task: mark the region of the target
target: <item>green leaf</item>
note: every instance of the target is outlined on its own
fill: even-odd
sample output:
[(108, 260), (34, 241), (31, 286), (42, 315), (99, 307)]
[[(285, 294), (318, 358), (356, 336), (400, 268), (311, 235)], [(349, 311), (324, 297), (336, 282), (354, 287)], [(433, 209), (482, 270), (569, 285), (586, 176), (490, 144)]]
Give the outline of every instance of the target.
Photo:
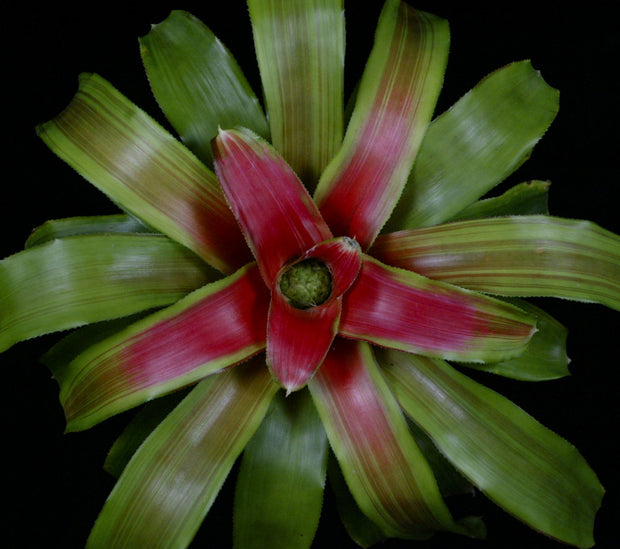
[(288, 0), (248, 0), (256, 51), (269, 119), (272, 143), (308, 188), (312, 190), (324, 168), (340, 146), (343, 132), (344, 62), (344, 29), (343, 0), (303, 0), (292, 2)]
[(47, 221), (35, 229), (26, 242), (25, 247), (28, 248), (48, 242), (55, 239), (88, 234), (123, 234), (152, 233), (153, 230), (134, 217), (125, 214), (99, 216), (77, 217)]
[(389, 537), (401, 537), (424, 540), (437, 530), (465, 533), (455, 524), (441, 497), (433, 474), (411, 435), (398, 405), (381, 375), (369, 345), (340, 339), (335, 343), (323, 364), (308, 385), (330, 442), (351, 492), (360, 508)]
[(236, 62), (226, 48), (204, 24), (187, 12), (174, 10), (164, 21), (153, 26), (148, 34), (140, 39), (141, 55), (153, 93), (164, 113), (188, 148), (209, 166), (212, 162), (210, 141), (216, 135), (218, 127), (229, 128), (240, 126), (247, 127), (265, 138), (269, 136), (268, 124), (259, 102)]
[(471, 219), (512, 215), (548, 215), (548, 193), (551, 182), (534, 180), (515, 185), (499, 196), (480, 200), (470, 205), (453, 217), (450, 221), (459, 221)]
[(576, 449), (566, 441), (543, 426), (509, 400), (463, 375), (443, 361), (387, 350), (379, 350), (377, 357), (402, 407), (429, 435), (444, 455), (493, 501), (531, 527), (559, 540), (580, 547), (591, 547), (594, 543), (592, 533), (594, 518), (604, 492), (596, 476)]
[(233, 464), (263, 419), (277, 386), (271, 379), (263, 357), (258, 357), (252, 361), (202, 381), (189, 394), (166, 418), (145, 441), (128, 464), (107, 500), (88, 539), (87, 547), (108, 549), (134, 547), (164, 548), (171, 547), (187, 547), (213, 502)]
[(449, 29), (446, 21), (430, 14), (414, 10), (402, 2), (391, 0), (386, 2), (378, 23), (374, 45), (356, 95), (356, 102), (342, 147), (322, 175), (315, 194), (315, 199), (323, 216), (336, 236), (348, 236), (356, 239), (364, 251), (370, 246), (397, 203), (431, 118), (443, 81), (449, 46)]
[(245, 449), (237, 481), (235, 494), (233, 539), (235, 549), (281, 547), (302, 549), (310, 547), (319, 521), (324, 490), (328, 449), (327, 439), (313, 403), (307, 391), (300, 391), (286, 396), (281, 390), (272, 402), (269, 413)]
[(384, 232), (438, 224), (449, 219), (482, 196), (514, 171), (527, 159), (535, 145), (544, 134), (558, 112), (558, 92), (546, 84), (538, 72), (534, 70), (529, 61), (513, 63), (490, 74), (447, 111), (433, 121), (426, 134), (403, 194), (391, 218), (386, 225)]
[(555, 379), (569, 375), (568, 365), (570, 361), (567, 355), (566, 349), (567, 329), (550, 315), (541, 309), (523, 300), (512, 299), (508, 301), (536, 317), (537, 333), (535, 333), (522, 354), (512, 359), (494, 363), (466, 363), (465, 366), (515, 379), (529, 381), (539, 381)]
[(121, 331), (87, 349), (65, 365), (52, 371), (60, 386), (60, 399), (66, 415), (68, 431), (86, 429), (107, 418), (158, 396), (171, 392), (246, 359), (264, 349), (269, 295), (255, 265), (249, 265), (231, 276), (203, 286), (172, 305), (138, 321)]
[(427, 277), (477, 291), (507, 296), (549, 296), (598, 303), (620, 310), (620, 237), (588, 221), (566, 219), (547, 216), (515, 216), (466, 221), (384, 235), (379, 238), (371, 252), (374, 256), (391, 265), (414, 271)]
[(67, 108), (54, 119), (38, 127), (38, 134), (56, 154), (123, 208), (157, 230), (189, 248), (217, 269), (229, 273), (251, 260), (251, 254), (230, 211), (214, 174), (172, 136), (101, 77), (82, 74), (78, 91)]
[(105, 236), (79, 236), (52, 241), (21, 252), (0, 261), (0, 285), (3, 289), (0, 299), (0, 350), (5, 350), (16, 343), (37, 336), (86, 324), (128, 315), (143, 310), (170, 304), (209, 281), (215, 273), (190, 252), (165, 237), (157, 235), (109, 235)]

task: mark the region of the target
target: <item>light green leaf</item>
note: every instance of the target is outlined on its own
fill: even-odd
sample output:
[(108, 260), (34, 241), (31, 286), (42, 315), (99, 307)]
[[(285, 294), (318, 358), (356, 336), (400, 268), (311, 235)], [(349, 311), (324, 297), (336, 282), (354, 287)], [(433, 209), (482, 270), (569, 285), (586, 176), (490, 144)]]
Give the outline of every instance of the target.
[(225, 47), (204, 24), (187, 12), (174, 9), (164, 21), (153, 26), (148, 34), (140, 39), (142, 59), (155, 97), (164, 113), (188, 148), (209, 166), (212, 162), (210, 143), (217, 133), (218, 125), (225, 129), (243, 125), (267, 139), (269, 135), (268, 124), (259, 102), (236, 62)]
[(310, 190), (314, 188), (324, 168), (340, 146), (343, 132), (344, 42), (344, 23), (343, 0), (301, 0), (293, 2), (286, 0), (248, 0), (256, 51), (269, 119), (272, 143)]
[(21, 252), (0, 261), (0, 286), (3, 290), (0, 296), (0, 349), (4, 350), (16, 343), (33, 337), (86, 324), (133, 314), (139, 311), (170, 304), (212, 279), (215, 273), (190, 252), (167, 238), (157, 235), (115, 235), (99, 236), (89, 235), (55, 240)]
[(414, 271), (430, 278), (481, 292), (507, 296), (549, 296), (598, 303), (620, 310), (620, 237), (588, 221), (566, 219), (547, 216), (515, 216), (465, 221), (383, 235), (377, 241), (371, 252), (373, 256), (391, 265)]
[(190, 393), (166, 418), (145, 441), (128, 464), (105, 504), (88, 539), (87, 547), (91, 549), (108, 549), (134, 547), (165, 548), (180, 548), (187, 547), (213, 502), (233, 464), (261, 422), (278, 387), (271, 379), (263, 357), (258, 357), (252, 361), (202, 381)]
[(286, 397), (281, 390), (274, 400), (269, 413), (245, 449), (237, 481), (235, 494), (233, 540), (235, 548), (240, 549), (279, 547), (290, 549), (310, 548), (319, 520), (324, 490), (328, 449), (327, 439), (313, 403), (307, 391), (299, 391)]
[(535, 333), (522, 354), (512, 359), (493, 363), (466, 363), (465, 366), (515, 379), (527, 381), (539, 381), (555, 379), (566, 376), (570, 374), (568, 367), (570, 360), (567, 355), (566, 349), (567, 329), (550, 315), (541, 309), (523, 300), (513, 299), (509, 301), (523, 310), (532, 314), (536, 319), (537, 332)]
[(453, 217), (450, 221), (459, 221), (471, 219), (512, 215), (548, 215), (548, 193), (551, 182), (534, 180), (515, 185), (499, 196), (483, 199), (473, 203)]
[(490, 74), (447, 111), (434, 120), (428, 129), (401, 199), (383, 232), (438, 224), (447, 220), (478, 199), (513, 172), (527, 159), (535, 145), (544, 134), (558, 112), (558, 92), (546, 84), (538, 71), (534, 70), (529, 60), (513, 63)]
[(81, 217), (77, 217), (47, 221), (35, 229), (24, 244), (27, 249), (55, 239), (88, 234), (123, 234), (152, 233), (153, 230), (134, 217), (125, 214)]
[(217, 269), (229, 273), (251, 260), (251, 255), (225, 200), (216, 178), (200, 161), (158, 124), (100, 76), (82, 74), (78, 91), (67, 108), (55, 118), (37, 128), (39, 135), (56, 154), (123, 208), (157, 230), (189, 248)]
[(429, 435), (444, 455), (493, 501), (531, 527), (559, 540), (580, 547), (591, 547), (594, 543), (592, 533), (594, 518), (604, 492), (596, 476), (576, 449), (566, 441), (540, 424), (517, 406), (502, 396), (470, 379), (439, 359), (431, 359), (389, 350), (380, 350), (377, 355), (392, 388), (402, 407)]

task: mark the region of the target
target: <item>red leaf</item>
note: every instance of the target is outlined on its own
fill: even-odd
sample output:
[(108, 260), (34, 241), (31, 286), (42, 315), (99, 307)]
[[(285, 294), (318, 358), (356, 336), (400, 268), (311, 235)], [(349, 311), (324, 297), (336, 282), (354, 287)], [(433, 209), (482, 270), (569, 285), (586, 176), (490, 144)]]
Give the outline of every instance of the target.
[(289, 304), (280, 291), (276, 290), (272, 294), (272, 299), (269, 313), (267, 343), (267, 362), (274, 377), (290, 392), (299, 389), (304, 386), (323, 361), (337, 332), (342, 303), (342, 299), (331, 300), (325, 304), (307, 309), (298, 309)]
[(355, 283), (344, 296), (342, 316), (339, 331), (342, 335), (356, 339), (361, 339), (387, 347), (428, 355), (467, 361), (489, 361), (500, 360), (520, 353), (534, 332), (533, 319), (522, 311), (505, 303), (449, 285), (428, 279), (414, 273), (386, 266), (365, 255), (360, 273)]
[(136, 323), (124, 331), (87, 350), (70, 363), (61, 381), (61, 398), (68, 421), (68, 430), (83, 429), (151, 398), (174, 390), (245, 359), (263, 349), (265, 345), (269, 294), (255, 265), (251, 265), (227, 278), (196, 291), (174, 305)]
[(336, 236), (349, 236), (358, 240), (363, 250), (368, 249), (398, 201), (428, 124), (440, 89), (447, 57), (448, 31), (447, 23), (429, 14), (415, 11), (402, 2), (387, 2), (380, 18), (373, 49), (360, 85), (356, 103), (341, 150), (324, 172), (316, 191), (315, 199), (323, 216)]
[(257, 260), (264, 279), (270, 288), (283, 265), (299, 257), (312, 246), (332, 237), (331, 231), (325, 223), (312, 199), (293, 171), (271, 146), (248, 130), (221, 131), (213, 143), (216, 172), (232, 210), (239, 223), (253, 253)]

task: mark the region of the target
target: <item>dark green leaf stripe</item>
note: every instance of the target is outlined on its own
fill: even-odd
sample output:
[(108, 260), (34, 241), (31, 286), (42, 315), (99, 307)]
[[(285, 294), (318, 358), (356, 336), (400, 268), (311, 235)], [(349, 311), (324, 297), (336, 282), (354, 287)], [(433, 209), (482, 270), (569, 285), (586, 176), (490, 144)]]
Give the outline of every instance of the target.
[(213, 271), (189, 251), (165, 237), (157, 235), (108, 235), (104, 236), (84, 236), (55, 240), (24, 251), (0, 261), (0, 349), (6, 349), (17, 342), (37, 336), (86, 324), (128, 315), (140, 311), (173, 303), (189, 292), (205, 284)]
[[(327, 438), (308, 391), (304, 390), (286, 396), (282, 390), (274, 398), (270, 411), (244, 451), (236, 486), (234, 510), (233, 532), (234, 546), (238, 549), (260, 549), (274, 547), (285, 547), (289, 549), (303, 549), (311, 546), (320, 517), (325, 482), (328, 447)], [(256, 500), (256, 494), (260, 494), (260, 506)]]
[(516, 216), (466, 221), (384, 235), (379, 238), (370, 253), (387, 264), (408, 269), (431, 278), (482, 292), (508, 296), (548, 296), (600, 303), (620, 310), (620, 237), (589, 221), (573, 220), (544, 216)]
[(104, 464), (104, 469), (116, 478), (120, 477), (125, 467), (142, 443), (187, 394), (187, 390), (180, 390), (171, 394), (155, 399), (144, 404), (116, 440), (109, 451)]
[(431, 437), (444, 455), (493, 501), (530, 526), (564, 542), (587, 548), (594, 544), (592, 526), (604, 492), (596, 476), (574, 446), (543, 426), (517, 406), (502, 396), (470, 379), (439, 359), (431, 359), (389, 350), (379, 350), (377, 357), (402, 407)]
[(164, 113), (188, 148), (204, 162), (211, 165), (212, 159), (210, 143), (217, 133), (218, 125), (225, 129), (242, 125), (267, 138), (269, 133), (267, 122), (259, 102), (240, 69), (228, 50), (203, 23), (187, 12), (175, 10), (163, 22), (153, 26), (148, 34), (140, 39), (142, 59), (154, 94)]
[(335, 496), (337, 508), (341, 521), (348, 534), (360, 547), (367, 548), (385, 540), (387, 536), (381, 531), (381, 529), (364, 514), (359, 507), (350, 492), (337, 460), (331, 452), (328, 461), (328, 476), (330, 487)]

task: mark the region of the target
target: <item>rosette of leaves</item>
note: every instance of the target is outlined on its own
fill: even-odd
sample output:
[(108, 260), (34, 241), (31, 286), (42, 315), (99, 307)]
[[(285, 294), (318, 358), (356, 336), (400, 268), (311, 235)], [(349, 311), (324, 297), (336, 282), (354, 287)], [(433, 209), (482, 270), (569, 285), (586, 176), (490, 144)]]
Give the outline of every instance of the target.
[(449, 110), (432, 120), (447, 61), (449, 33), (446, 21), (396, 1), (387, 1), (379, 19), (372, 52), (347, 110), (344, 104), (344, 20), (340, 1), (291, 2), (250, 0), (248, 4), (264, 97), (265, 112), (230, 53), (204, 24), (186, 12), (175, 11), (141, 40), (142, 58), (152, 90), (178, 139), (97, 74), (82, 75), (78, 92), (62, 114), (37, 129), (45, 144), (120, 207), (117, 215), (54, 220), (37, 229), (20, 252), (0, 262), (1, 348), (50, 332), (75, 329), (43, 358), (59, 383), (69, 431), (83, 430), (131, 408), (143, 406), (111, 450), (105, 467), (119, 478), (87, 541), (90, 547), (187, 547), (236, 460), (241, 459), (235, 494), (234, 540), (237, 547), (310, 547), (317, 526), (327, 477), (337, 495), (340, 515), (351, 537), (363, 547), (387, 538), (426, 539), (438, 530), (479, 538), (485, 534), (481, 518), (455, 515), (449, 498), (477, 488), (498, 505), (541, 533), (579, 547), (593, 546), (592, 525), (603, 494), (599, 481), (577, 450), (504, 397), (465, 376), (468, 367), (522, 380), (554, 379), (568, 374), (564, 330), (554, 318), (521, 298), (545, 296), (587, 301), (619, 309), (620, 239), (592, 222), (551, 217), (546, 209), (547, 182), (524, 182), (493, 198), (481, 198), (522, 164), (555, 117), (559, 96), (527, 62), (515, 62), (487, 76)]

